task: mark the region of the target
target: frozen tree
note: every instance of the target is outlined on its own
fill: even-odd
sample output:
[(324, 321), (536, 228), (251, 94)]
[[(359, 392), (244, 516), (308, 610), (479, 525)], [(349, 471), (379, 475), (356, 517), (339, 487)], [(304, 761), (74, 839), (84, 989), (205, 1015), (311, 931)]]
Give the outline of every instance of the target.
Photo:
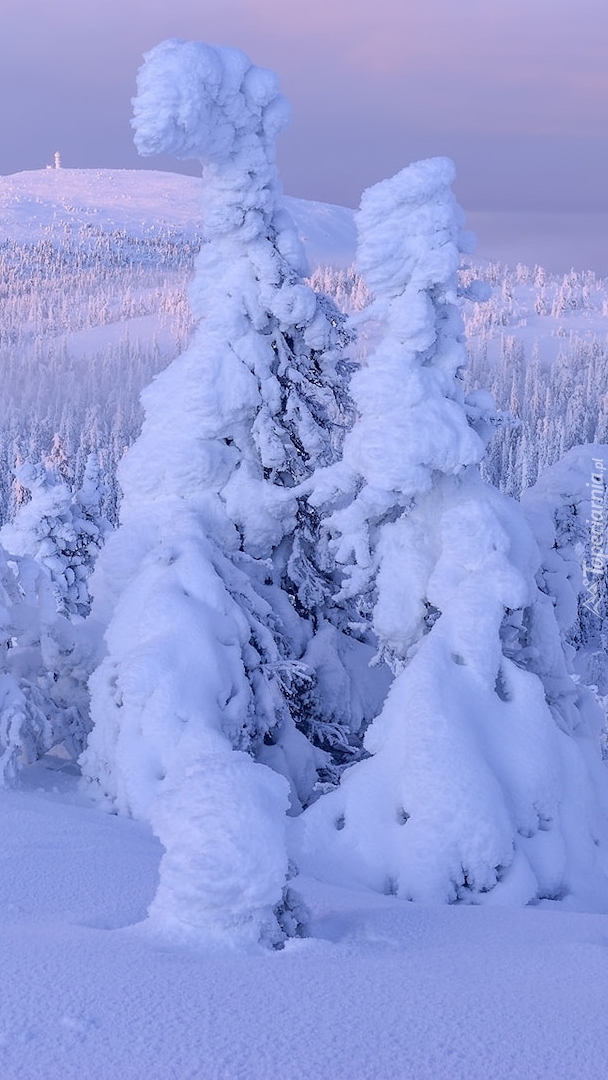
[(97, 455), (89, 455), (82, 485), (74, 494), (64, 479), (54, 469), (41, 466), (21, 465), (15, 474), (21, 487), (30, 494), (29, 501), (22, 503), (12, 523), (6, 524), (0, 532), (2, 543), (14, 554), (32, 556), (47, 569), (53, 587), (58, 612), (69, 617), (83, 617), (89, 614), (91, 603), (88, 582), (95, 560), (110, 529), (102, 511), (103, 488)]
[[(342, 461), (316, 475), (310, 501), (330, 512), (324, 521), (334, 559), (344, 567), (343, 598), (360, 597), (366, 610), (375, 604), (376, 578), (379, 566), (378, 547), (383, 525), (403, 516), (418, 496), (429, 491), (437, 473), (458, 474), (467, 465), (481, 460), (485, 443), (469, 423), (460, 376), (466, 362), (462, 321), (456, 302), (460, 244), (468, 239), (462, 231), (463, 216), (448, 187), (454, 168), (443, 158), (413, 166), (365, 193), (359, 214), (360, 242), (358, 266), (374, 299), (362, 316), (375, 338), (366, 361), (353, 377), (351, 387), (359, 418), (345, 440)], [(388, 649), (387, 638), (377, 626), (378, 635)]]
[(303, 814), (299, 848), (301, 864), (315, 872), (418, 900), (524, 903), (576, 894), (579, 904), (604, 904), (608, 865), (608, 802), (596, 704), (569, 675), (551, 596), (539, 587), (540, 555), (519, 507), (479, 479), (483, 429), (491, 415), (488, 401), (465, 402), (458, 374), (465, 361), (461, 319), (456, 302), (462, 216), (450, 190), (452, 164), (440, 159), (419, 163), (365, 193), (359, 216), (360, 241), (359, 264), (374, 298), (367, 314), (376, 321), (376, 345), (352, 386), (360, 417), (345, 441), (343, 464), (327, 471), (314, 499), (330, 508), (338, 496), (343, 504), (326, 517), (330, 543), (345, 572), (344, 592), (370, 611), (381, 654), (389, 656), (396, 676), (381, 712), (367, 731), (364, 745), (371, 756), (346, 771), (339, 786)]
[[(16, 762), (15, 754), (29, 761), (56, 743), (63, 742), (75, 758), (82, 751), (90, 728), (88, 679), (99, 657), (99, 631), (94, 621), (86, 619), (92, 605), (87, 583), (96, 557), (109, 528), (99, 506), (103, 491), (95, 456), (91, 454), (82, 487), (75, 493), (51, 470), (41, 466), (21, 465), (17, 470), (17, 480), (31, 498), (22, 502), (14, 520), (0, 529), (0, 539), (10, 553), (8, 567), (15, 578), (13, 604), (18, 631), (13, 631), (6, 660), (9, 671), (19, 664), (21, 681), (22, 722), (11, 721), (11, 736), (7, 745), (21, 748), (27, 732), (27, 755), (22, 748), (9, 759)], [(4, 578), (12, 583), (10, 573)]]
[(97, 452), (92, 452), (87, 456), (81, 485), (73, 491), (72, 500), (77, 540), (77, 551), (79, 558), (75, 574), (86, 586), (86, 599), (81, 600), (82, 608), (80, 613), (86, 615), (90, 612), (91, 598), (88, 586), (90, 577), (99, 554), (112, 529), (104, 509), (108, 494), (106, 481)]
[(327, 758), (295, 726), (315, 672), (305, 658), (313, 623), (320, 624), (330, 584), (314, 557), (315, 512), (307, 506), (301, 487), (317, 463), (328, 464), (337, 457), (346, 420), (341, 315), (301, 280), (306, 267), (295, 229), (284, 209), (274, 160), (276, 139), (289, 114), (273, 74), (253, 66), (240, 51), (168, 40), (149, 53), (139, 75), (134, 125), (141, 153), (167, 152), (202, 160), (203, 242), (191, 291), (191, 306), (199, 322), (190, 347), (144, 392), (144, 429), (121, 466), (122, 501), (120, 527), (102, 552), (94, 579), (95, 613), (107, 625), (107, 655), (92, 679), (93, 732), (81, 764), (116, 809), (150, 819), (166, 849), (153, 916), (207, 934), (276, 942), (298, 924), (284, 893), (287, 867), (283, 816), (311, 798), (319, 767)]
[(541, 552), (541, 586), (553, 599), (556, 617), (571, 651), (574, 670), (585, 684), (594, 687), (601, 699), (608, 702), (608, 602), (606, 538), (606, 492), (605, 473), (608, 466), (608, 447), (604, 445), (582, 445), (573, 448), (558, 462), (544, 470), (536, 484), (522, 494), (522, 505)]
[(49, 455), (44, 460), (44, 464), (51, 474), (55, 475), (64, 482), (69, 482), (71, 478), (71, 472), (68, 454), (63, 440), (59, 433), (55, 432), (53, 436), (52, 443)]
[(73, 676), (78, 648), (72, 624), (57, 613), (51, 580), (45, 569), (30, 556), (15, 556), (0, 548), (0, 786), (17, 783), (20, 768), (36, 760), (55, 745), (62, 743), (75, 758), (82, 749), (87, 731), (86, 707), (81, 684)]

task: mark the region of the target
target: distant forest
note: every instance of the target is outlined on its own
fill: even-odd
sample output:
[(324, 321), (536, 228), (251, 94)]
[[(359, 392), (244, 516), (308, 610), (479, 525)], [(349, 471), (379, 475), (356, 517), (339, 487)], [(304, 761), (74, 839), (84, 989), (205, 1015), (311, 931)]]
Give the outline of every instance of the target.
[[(11, 520), (22, 495), (13, 479), (16, 464), (52, 462), (75, 488), (81, 483), (88, 454), (97, 451), (106, 477), (106, 515), (115, 522), (119, 497), (115, 472), (119, 461), (138, 434), (142, 419), (139, 392), (187, 345), (193, 326), (187, 295), (197, 244), (171, 229), (136, 239), (123, 230), (110, 232), (87, 226), (73, 231), (56, 224), (44, 240), (30, 245), (6, 240), (0, 247), (0, 520)], [(608, 338), (601, 318), (608, 313), (608, 284), (589, 271), (552, 276), (541, 267), (490, 265), (462, 270), (463, 286), (476, 276), (492, 285), (492, 298), (484, 303), (464, 306), (469, 366), (463, 377), (468, 388), (487, 388), (510, 420), (498, 429), (483, 467), (485, 477), (513, 496), (534, 483), (541, 471), (577, 443), (608, 443)], [(311, 284), (331, 295), (345, 312), (356, 312), (368, 302), (365, 287), (354, 269), (344, 270), (316, 268)]]

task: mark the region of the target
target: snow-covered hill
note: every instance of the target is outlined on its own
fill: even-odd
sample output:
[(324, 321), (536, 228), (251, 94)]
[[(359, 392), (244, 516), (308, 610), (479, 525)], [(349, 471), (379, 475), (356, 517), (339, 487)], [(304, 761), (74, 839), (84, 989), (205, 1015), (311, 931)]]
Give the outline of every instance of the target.
[[(85, 227), (106, 232), (125, 230), (131, 237), (142, 238), (165, 232), (179, 232), (192, 242), (197, 236), (200, 220), (201, 179), (172, 173), (141, 170), (97, 170), (47, 169), (0, 177), (0, 243), (9, 238), (21, 243), (61, 237)], [(312, 266), (329, 264), (337, 266), (349, 265), (353, 261), (356, 243), (356, 233), (352, 211), (342, 207), (287, 197), (287, 205), (295, 220)]]

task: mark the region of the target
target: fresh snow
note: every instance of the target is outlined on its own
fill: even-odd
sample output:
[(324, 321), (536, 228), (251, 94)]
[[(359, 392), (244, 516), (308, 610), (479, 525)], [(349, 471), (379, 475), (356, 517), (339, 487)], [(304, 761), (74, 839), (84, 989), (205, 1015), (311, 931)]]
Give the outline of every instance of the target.
[(608, 1073), (608, 1025), (606, 995), (607, 917), (562, 912), (554, 905), (522, 910), (470, 907), (435, 907), (306, 880), (298, 884), (309, 907), (313, 937), (293, 940), (280, 952), (205, 951), (157, 936), (141, 921), (156, 889), (160, 847), (144, 824), (106, 814), (87, 803), (61, 760), (51, 757), (25, 771), (22, 790), (0, 792), (3, 873), (0, 882), (0, 965), (3, 987), (0, 1005), (0, 1074), (4, 1080), (232, 1080), (404, 1080), (548, 1080), (598, 1080)]

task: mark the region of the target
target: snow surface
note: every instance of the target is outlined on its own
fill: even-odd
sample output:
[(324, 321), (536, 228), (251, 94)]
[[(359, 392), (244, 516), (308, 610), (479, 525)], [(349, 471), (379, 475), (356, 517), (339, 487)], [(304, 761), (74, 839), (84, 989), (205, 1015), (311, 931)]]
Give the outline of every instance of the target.
[(22, 791), (0, 792), (3, 872), (0, 881), (0, 972), (0, 1074), (4, 1080), (210, 1080), (404, 1080), (535, 1080), (596, 1080), (608, 1074), (608, 1021), (605, 995), (608, 918), (539, 908), (512, 910), (463, 906), (436, 908), (367, 892), (322, 885), (309, 878), (301, 886), (311, 913), (312, 938), (293, 940), (281, 952), (204, 951), (159, 939), (140, 921), (155, 892), (161, 847), (144, 824), (97, 811), (78, 793), (78, 780), (54, 757), (25, 772)]

